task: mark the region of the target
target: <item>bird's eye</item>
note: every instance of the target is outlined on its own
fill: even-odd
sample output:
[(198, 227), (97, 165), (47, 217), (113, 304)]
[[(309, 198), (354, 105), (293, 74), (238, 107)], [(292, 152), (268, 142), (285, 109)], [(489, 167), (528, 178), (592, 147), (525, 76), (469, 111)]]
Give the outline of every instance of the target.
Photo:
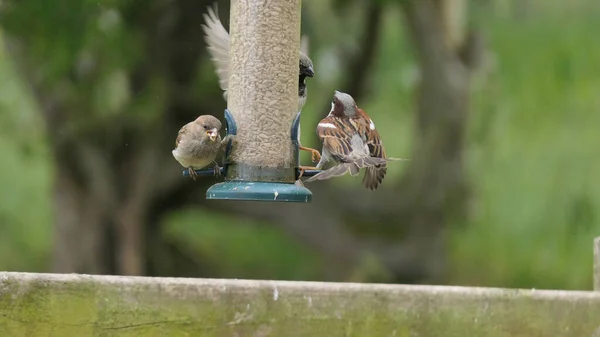
[(203, 128), (206, 130), (208, 130), (209, 127), (207, 125), (203, 125)]

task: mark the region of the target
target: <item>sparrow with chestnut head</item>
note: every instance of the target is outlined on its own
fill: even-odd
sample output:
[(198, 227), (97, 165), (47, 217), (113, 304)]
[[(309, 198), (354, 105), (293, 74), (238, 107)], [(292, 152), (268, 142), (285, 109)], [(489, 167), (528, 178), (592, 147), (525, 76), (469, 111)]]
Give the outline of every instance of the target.
[(308, 182), (327, 179), (349, 173), (354, 176), (359, 174), (360, 169), (365, 168), (365, 173), (362, 182), (365, 187), (371, 190), (375, 189), (380, 185), (386, 174), (387, 170), (386, 162), (396, 158), (387, 158), (383, 144), (374, 123), (367, 113), (357, 106), (352, 96), (335, 90), (330, 113), (317, 125), (317, 134), (322, 144), (322, 157), (316, 168), (321, 169), (329, 162), (334, 162), (334, 166), (306, 180)]
[[(217, 6), (216, 2), (212, 8), (208, 7), (208, 13), (203, 15), (206, 23), (202, 25), (205, 34), (205, 38), (211, 58), (215, 64), (216, 71), (221, 89), (224, 91), (224, 97), (226, 97), (228, 88), (229, 72), (228, 68), (229, 64), (229, 50), (230, 38), (229, 34), (222, 24), (217, 14)], [(299, 56), (299, 76), (298, 99), (298, 111), (301, 111), (307, 99), (307, 88), (305, 80), (308, 77), (312, 78), (315, 74), (312, 60), (304, 53), (300, 51)], [(304, 147), (300, 144), (300, 139), (298, 139), (300, 146), (300, 150), (311, 152), (313, 162), (318, 162), (321, 156), (318, 150), (310, 148)], [(297, 136), (300, 137), (300, 129)]]
[(179, 130), (175, 144), (175, 148), (172, 152), (173, 156), (183, 167), (187, 168), (191, 177), (196, 180), (196, 171), (194, 170), (204, 168), (213, 162), (216, 175), (220, 174), (220, 168), (215, 159), (219, 152), (223, 149), (232, 136), (227, 136), (222, 141), (219, 132), (222, 125), (219, 119), (211, 115), (201, 115), (193, 121), (185, 125)]

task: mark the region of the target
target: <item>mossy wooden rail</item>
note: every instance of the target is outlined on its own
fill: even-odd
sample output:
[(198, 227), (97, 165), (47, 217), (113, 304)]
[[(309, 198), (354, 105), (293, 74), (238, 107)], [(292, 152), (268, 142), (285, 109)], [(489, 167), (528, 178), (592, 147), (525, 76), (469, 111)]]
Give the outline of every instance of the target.
[(263, 336), (367, 336), (371, 337), (386, 336), (528, 336), (600, 336), (600, 293), (569, 291), (515, 290), (487, 288), (338, 283), (133, 277), (63, 274), (0, 273), (0, 336)]

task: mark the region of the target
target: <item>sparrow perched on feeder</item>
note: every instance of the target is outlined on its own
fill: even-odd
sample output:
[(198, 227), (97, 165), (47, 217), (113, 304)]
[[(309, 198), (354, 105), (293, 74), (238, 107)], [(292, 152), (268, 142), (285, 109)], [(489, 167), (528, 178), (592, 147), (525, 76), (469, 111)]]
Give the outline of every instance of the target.
[(183, 167), (187, 168), (191, 177), (196, 180), (196, 174), (195, 170), (203, 168), (212, 163), (214, 164), (215, 175), (220, 174), (220, 168), (215, 159), (217, 155), (229, 139), (227, 136), (222, 142), (219, 132), (222, 125), (220, 121), (215, 117), (211, 115), (202, 115), (193, 121), (185, 125), (179, 130), (175, 144), (175, 148), (172, 152), (173, 156)]
[(393, 159), (387, 158), (380, 136), (371, 118), (361, 109), (357, 106), (352, 96), (335, 90), (331, 110), (327, 117), (318, 122), (317, 134), (322, 143), (322, 157), (315, 169), (322, 169), (327, 162), (332, 161), (336, 163), (333, 167), (321, 172), (305, 181), (308, 182), (327, 179), (349, 173), (353, 176), (358, 175), (361, 168), (365, 168), (365, 174), (362, 181), (364, 186), (371, 190), (376, 189), (381, 183), (387, 172), (386, 162)]
[[(220, 86), (224, 93), (224, 97), (226, 98), (228, 87), (229, 73), (228, 75), (229, 47), (230, 39), (229, 34), (222, 24), (217, 14), (217, 3), (215, 3), (212, 9), (210, 6), (207, 14), (203, 14), (206, 23), (202, 25), (205, 34), (205, 38), (211, 58), (215, 64)], [(298, 111), (301, 111), (307, 99), (307, 89), (305, 81), (307, 77), (312, 78), (314, 75), (313, 62), (304, 52), (299, 52), (299, 76), (298, 99)], [(321, 156), (318, 150), (310, 148), (304, 147), (300, 144), (300, 150), (311, 152), (313, 162), (318, 162)]]

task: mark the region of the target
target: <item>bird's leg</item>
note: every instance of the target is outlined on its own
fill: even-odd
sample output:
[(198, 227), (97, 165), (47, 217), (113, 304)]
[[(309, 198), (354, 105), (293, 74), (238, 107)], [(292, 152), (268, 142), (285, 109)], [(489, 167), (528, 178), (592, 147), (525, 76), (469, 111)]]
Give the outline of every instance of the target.
[(221, 174), (221, 168), (216, 161), (213, 160), (214, 166), (214, 175), (216, 176), (220, 176)]
[(299, 166), (300, 173), (298, 179), (299, 180), (300, 180), (306, 170), (316, 170), (317, 168), (318, 167), (306, 166)]
[(319, 151), (315, 149), (309, 148), (302, 146), (300, 146), (299, 149), (302, 150), (311, 152), (311, 158), (312, 162), (319, 162), (321, 158), (321, 155)]
[(194, 169), (192, 168), (194, 167), (189, 167), (188, 170), (188, 172), (190, 176), (193, 180), (196, 180), (196, 177), (197, 175)]

